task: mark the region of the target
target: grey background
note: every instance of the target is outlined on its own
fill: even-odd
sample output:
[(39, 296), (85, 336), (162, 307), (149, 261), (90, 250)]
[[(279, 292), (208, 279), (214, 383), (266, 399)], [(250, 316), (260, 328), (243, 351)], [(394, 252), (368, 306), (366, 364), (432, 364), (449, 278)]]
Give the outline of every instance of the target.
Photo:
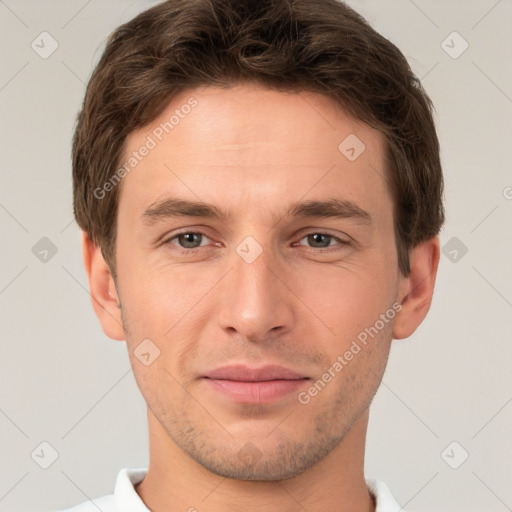
[[(512, 131), (512, 4), (510, 0), (437, 1), (431, 0), (353, 0), (348, 2), (403, 51), (435, 104), (446, 182), (447, 222), (440, 237), (443, 250), (433, 304), (427, 319), (410, 339), (394, 342), (387, 371), (372, 408), (366, 458), (367, 476), (386, 481), (399, 502), (409, 511), (512, 511), (512, 435), (512, 380), (510, 376), (512, 311), (511, 215), (512, 211), (511, 137)], [(108, 33), (154, 2), (61, 0), (31, 1), (0, 0), (1, 65), (0, 70), (1, 167), (0, 184), (1, 265), (0, 270), (1, 353), (0, 364), (0, 511), (29, 511), (59, 509), (113, 491), (116, 475), (121, 467), (146, 467), (148, 458), (145, 404), (134, 381), (124, 343), (112, 341), (103, 334), (92, 309), (81, 259), (79, 230), (73, 220), (71, 198), (70, 139), (87, 80), (100, 55)], [(52, 42), (40, 33), (46, 30), (59, 45), (53, 54), (44, 59), (30, 46), (33, 41), (48, 52)], [(40, 443), (48, 442), (59, 456), (46, 470), (39, 465), (51, 462), (51, 449)], [(454, 59), (464, 45), (455, 30), (470, 44), (466, 51)]]

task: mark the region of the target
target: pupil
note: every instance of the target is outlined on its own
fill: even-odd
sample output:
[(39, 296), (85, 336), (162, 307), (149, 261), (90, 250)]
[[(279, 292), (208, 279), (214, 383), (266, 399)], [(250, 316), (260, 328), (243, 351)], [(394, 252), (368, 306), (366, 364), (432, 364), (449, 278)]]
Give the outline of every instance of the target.
[(184, 239), (185, 241), (184, 245), (187, 247), (189, 246), (186, 244), (194, 244), (194, 238), (198, 236), (198, 234), (196, 233), (188, 233), (181, 235)]
[[(310, 236), (313, 241), (313, 244), (318, 243), (323, 247), (327, 247), (329, 244), (329, 236), (321, 234), (314, 234)], [(324, 238), (324, 242), (323, 244), (321, 240), (323, 238)]]

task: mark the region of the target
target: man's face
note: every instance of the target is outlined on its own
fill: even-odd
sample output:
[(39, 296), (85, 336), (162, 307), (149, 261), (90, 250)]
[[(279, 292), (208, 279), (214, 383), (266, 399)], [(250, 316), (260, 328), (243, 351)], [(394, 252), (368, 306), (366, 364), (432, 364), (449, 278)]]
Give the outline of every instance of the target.
[[(155, 122), (128, 137), (125, 160), (144, 145), (153, 146), (148, 136), (156, 143), (121, 182), (116, 249), (118, 285), (127, 344), (135, 377), (152, 415), (162, 426), (160, 442), (172, 442), (210, 471), (228, 477), (252, 480), (273, 480), (292, 477), (312, 466), (335, 448), (356, 421), (364, 416), (382, 376), (390, 347), (393, 309), (400, 280), (394, 236), (392, 200), (385, 183), (384, 135), (337, 110), (330, 99), (314, 93), (285, 94), (251, 84), (227, 89), (210, 87), (186, 91), (174, 98)], [(255, 369), (277, 364), (295, 372), (302, 380), (244, 384), (211, 378), (215, 369), (236, 364)], [(163, 203), (170, 199), (211, 205), (225, 217), (210, 216), (196, 208), (198, 216), (169, 214), (185, 203)], [(335, 201), (344, 208), (341, 216), (322, 216), (316, 204)], [(168, 121), (176, 109), (180, 114), (167, 135), (160, 125)], [(191, 108), (182, 108), (192, 96), (198, 102)], [(245, 381), (244, 373), (233, 378)]]

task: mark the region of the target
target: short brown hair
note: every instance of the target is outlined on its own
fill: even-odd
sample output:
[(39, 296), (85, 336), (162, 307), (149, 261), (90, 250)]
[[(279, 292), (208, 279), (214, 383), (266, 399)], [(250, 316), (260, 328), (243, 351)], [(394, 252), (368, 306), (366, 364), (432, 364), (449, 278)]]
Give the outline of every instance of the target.
[(395, 45), (379, 34), (354, 10), (338, 0), (168, 0), (143, 12), (111, 33), (103, 54), (90, 79), (75, 131), (72, 147), (74, 212), (78, 224), (99, 247), (115, 277), (115, 246), (119, 185), (101, 199), (93, 192), (113, 176), (121, 160), (127, 135), (152, 122), (177, 92), (203, 85), (228, 86), (237, 83), (254, 81), (276, 90), (307, 90), (323, 94), (333, 99), (348, 113), (382, 132), (387, 140), (387, 181), (394, 203), (395, 240), (400, 272), (406, 276), (410, 273), (409, 249), (438, 234), (444, 221), (442, 170), (431, 102), (405, 58)]

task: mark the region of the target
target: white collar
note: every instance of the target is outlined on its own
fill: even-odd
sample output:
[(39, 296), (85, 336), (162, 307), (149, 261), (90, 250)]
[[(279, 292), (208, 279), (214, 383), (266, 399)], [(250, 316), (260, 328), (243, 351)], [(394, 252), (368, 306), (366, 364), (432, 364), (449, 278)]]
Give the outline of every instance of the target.
[[(114, 495), (117, 510), (125, 512), (149, 512), (149, 510), (137, 493), (134, 486), (141, 482), (147, 473), (147, 469), (143, 468), (123, 468), (118, 474), (115, 486)], [(397, 503), (387, 485), (382, 481), (374, 479), (366, 479), (368, 490), (375, 496), (376, 502), (376, 507), (375, 512), (405, 512), (399, 504)]]

